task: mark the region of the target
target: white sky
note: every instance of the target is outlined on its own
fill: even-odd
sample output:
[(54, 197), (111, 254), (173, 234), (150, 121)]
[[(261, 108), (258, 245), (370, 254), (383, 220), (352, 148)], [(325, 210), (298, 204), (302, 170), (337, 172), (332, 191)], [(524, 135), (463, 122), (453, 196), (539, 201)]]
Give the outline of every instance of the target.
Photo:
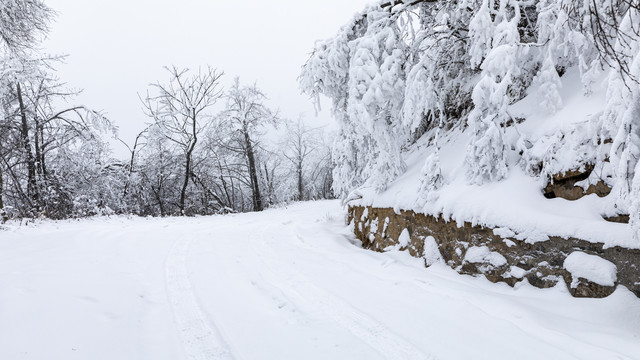
[[(296, 79), (316, 40), (331, 37), (358, 11), (371, 0), (250, 0), (246, 1), (222, 0), (119, 0), (99, 1), (77, 0), (46, 0), (47, 4), (57, 12), (58, 16), (44, 45), (47, 51), (54, 54), (69, 54), (66, 64), (59, 67), (59, 76), (72, 87), (85, 89), (78, 101), (103, 112), (120, 128), (120, 137), (130, 143), (148, 120), (143, 113), (137, 94), (145, 92), (149, 83), (167, 80), (167, 75), (162, 66), (173, 65), (192, 68), (208, 64), (225, 72), (225, 83), (230, 84), (234, 76), (239, 76), (243, 83), (257, 83), (268, 95), (273, 106), (279, 108), (282, 116), (293, 119), (304, 112), (309, 123), (325, 124), (330, 121), (329, 104), (324, 104), (323, 111), (316, 119), (313, 106), (305, 95), (300, 95), (299, 87)], [(117, 154), (125, 150), (115, 148)]]

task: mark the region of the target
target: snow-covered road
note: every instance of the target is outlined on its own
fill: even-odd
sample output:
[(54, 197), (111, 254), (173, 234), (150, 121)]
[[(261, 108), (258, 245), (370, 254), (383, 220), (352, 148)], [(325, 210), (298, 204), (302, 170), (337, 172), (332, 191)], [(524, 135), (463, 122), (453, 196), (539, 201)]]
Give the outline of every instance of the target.
[(14, 224), (0, 231), (0, 359), (89, 360), (168, 359), (596, 359), (640, 359), (640, 300), (622, 288), (607, 299), (573, 299), (561, 288), (539, 290), (526, 285), (514, 288), (459, 274), (439, 264), (425, 270), (422, 262), (402, 252), (376, 253), (357, 247), (344, 224), (344, 214), (337, 201), (301, 203), (260, 213), (208, 217), (159, 219), (119, 218), (44, 223), (26, 227)]

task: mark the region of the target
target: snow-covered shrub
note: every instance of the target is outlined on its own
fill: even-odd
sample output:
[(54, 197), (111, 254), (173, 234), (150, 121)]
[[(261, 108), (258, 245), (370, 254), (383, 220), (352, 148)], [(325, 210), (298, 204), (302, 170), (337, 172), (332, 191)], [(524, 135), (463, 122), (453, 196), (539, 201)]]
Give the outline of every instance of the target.
[(428, 156), (421, 171), (421, 180), (419, 191), (418, 190), (419, 205), (423, 206), (428, 202), (435, 200), (434, 197), (435, 191), (439, 189), (444, 183), (444, 178), (442, 174), (438, 152), (436, 151)]
[(556, 67), (552, 59), (550, 53), (544, 60), (542, 67), (536, 76), (536, 81), (539, 86), (538, 91), (538, 96), (540, 101), (540, 105), (550, 113), (556, 113), (563, 105), (559, 91), (562, 86), (560, 80)]

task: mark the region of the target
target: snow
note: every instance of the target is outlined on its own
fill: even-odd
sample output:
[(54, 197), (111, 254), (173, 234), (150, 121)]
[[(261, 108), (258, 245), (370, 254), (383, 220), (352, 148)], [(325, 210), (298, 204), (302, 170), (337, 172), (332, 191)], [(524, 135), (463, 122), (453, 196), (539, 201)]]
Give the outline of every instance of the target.
[(486, 246), (472, 246), (466, 250), (464, 261), (472, 263), (488, 263), (495, 267), (499, 267), (507, 264), (507, 260), (504, 256), (497, 252), (493, 252)]
[(501, 237), (505, 239), (507, 238), (514, 237), (516, 234), (512, 231), (509, 229), (505, 227), (501, 228), (499, 228), (493, 229), (493, 234)]
[[(607, 248), (618, 246), (640, 250), (640, 242), (634, 239), (633, 232), (628, 224), (614, 223), (604, 220), (603, 216), (614, 211), (614, 199), (590, 195), (574, 201), (559, 198), (549, 199), (544, 197), (542, 189), (546, 184), (544, 178), (531, 176), (518, 162), (519, 158), (510, 157), (508, 173), (505, 179), (478, 185), (470, 184), (465, 173), (466, 147), (472, 135), (471, 130), (451, 130), (443, 135), (436, 150), (433, 144), (427, 144), (427, 135), (404, 154), (408, 170), (393, 182), (386, 191), (379, 193), (371, 188), (363, 187), (358, 189), (361, 199), (349, 201), (349, 205), (364, 205), (402, 210), (411, 210), (445, 218), (461, 225), (465, 222), (497, 229), (497, 235), (533, 243), (548, 240), (551, 235), (566, 238), (574, 237), (595, 243), (601, 243)], [(585, 151), (573, 151), (584, 138), (594, 138), (589, 120), (601, 112), (605, 105), (607, 71), (593, 84), (591, 94), (585, 95), (583, 91), (579, 71), (571, 67), (561, 79), (562, 85), (559, 90), (564, 106), (553, 114), (541, 110), (534, 85), (530, 95), (510, 106), (509, 110), (512, 116), (527, 120), (508, 128), (506, 136), (512, 142), (521, 137), (529, 139), (535, 146), (531, 149), (533, 156), (543, 156), (551, 151), (550, 147), (556, 137), (562, 137), (564, 149), (555, 154), (553, 161), (549, 161), (547, 172), (556, 173), (572, 170), (571, 166), (585, 157)], [(429, 154), (437, 151), (443, 177), (447, 182), (438, 189), (429, 192), (429, 201), (425, 204), (419, 195), (422, 184), (422, 171)]]
[(508, 247), (512, 247), (517, 245), (516, 244), (514, 241), (507, 239), (503, 239), (503, 241)]
[(609, 261), (598, 256), (577, 251), (570, 254), (565, 260), (563, 265), (565, 269), (571, 273), (573, 280), (571, 286), (574, 287), (578, 285), (578, 278), (582, 278), (600, 285), (607, 286), (614, 286), (617, 279), (617, 269), (616, 265)]
[(425, 269), (424, 260), (410, 257), (406, 251), (375, 252), (359, 248), (344, 220), (344, 211), (336, 201), (302, 203), (258, 213), (206, 217), (153, 219), (118, 217), (30, 224), (9, 223), (0, 233), (0, 359), (94, 360), (129, 359), (449, 359), (472, 358), (513, 359), (639, 359), (640, 350), (640, 300), (622, 286), (606, 299), (575, 299), (563, 286), (541, 290), (522, 282), (515, 288), (470, 276), (462, 276), (437, 261)]
[(405, 247), (409, 245), (410, 241), (411, 241), (409, 233), (407, 229), (404, 229), (401, 233), (398, 239), (398, 243), (399, 243), (401, 247)]
[(365, 209), (360, 219), (361, 222), (366, 222), (368, 219), (368, 208), (365, 208)]
[(377, 233), (378, 227), (378, 220), (377, 218), (373, 220), (372, 220), (370, 225), (370, 229), (369, 231), (371, 235)]
[[(333, 175), (335, 193), (352, 204), (418, 211), (450, 220), (489, 227), (509, 228), (517, 239), (532, 243), (548, 240), (552, 236), (579, 238), (608, 247), (640, 248), (640, 178), (632, 185), (640, 153), (637, 131), (640, 111), (640, 91), (627, 83), (640, 73), (640, 38), (635, 30), (637, 8), (612, 6), (609, 2), (561, 2), (548, 0), (526, 3), (512, 0), (492, 1), (433, 2), (425, 9), (420, 1), (382, 9), (379, 3), (366, 8), (340, 30), (334, 38), (319, 42), (299, 77), (303, 91), (314, 98), (321, 94), (330, 98), (339, 128), (333, 152), (336, 166)], [(585, 198), (572, 202), (545, 199), (541, 192), (553, 175), (592, 166), (596, 167), (587, 180), (579, 185), (586, 187), (603, 182), (613, 190), (606, 199)], [(583, 24), (601, 20), (604, 12), (615, 18), (606, 52), (599, 44), (601, 30)], [(609, 224), (601, 217), (629, 213), (631, 225)], [(454, 36), (461, 28), (468, 30), (463, 37)]]
[(430, 266), (438, 262), (444, 262), (438, 246), (433, 236), (429, 236), (425, 238), (424, 245), (423, 256), (425, 260), (427, 266)]
[(525, 276), (527, 272), (523, 269), (519, 267), (515, 266), (511, 266), (510, 269), (510, 275), (516, 278), (521, 279)]

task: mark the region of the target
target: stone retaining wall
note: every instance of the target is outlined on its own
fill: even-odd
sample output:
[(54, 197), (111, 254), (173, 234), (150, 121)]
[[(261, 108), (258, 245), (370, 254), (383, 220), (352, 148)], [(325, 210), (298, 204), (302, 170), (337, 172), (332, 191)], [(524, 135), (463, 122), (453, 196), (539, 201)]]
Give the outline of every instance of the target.
[[(504, 238), (495, 234), (492, 229), (465, 223), (460, 227), (453, 221), (448, 222), (441, 218), (408, 211), (397, 213), (392, 208), (379, 208), (351, 206), (348, 213), (349, 221), (355, 224), (355, 234), (365, 248), (381, 251), (391, 246), (395, 246), (408, 250), (413, 257), (425, 257), (425, 243), (428, 252), (432, 252), (434, 247), (446, 264), (463, 274), (482, 274), (492, 282), (502, 281), (512, 286), (525, 278), (534, 286), (542, 288), (552, 287), (559, 281), (564, 281), (574, 297), (604, 297), (609, 295), (615, 290), (615, 286), (602, 286), (581, 278), (573, 280), (571, 274), (563, 268), (564, 259), (575, 250), (599, 256), (614, 263), (618, 269), (616, 286), (623, 285), (640, 297), (640, 251), (617, 247), (603, 249), (603, 244), (589, 242), (574, 238), (565, 239), (551, 236), (549, 240), (530, 244), (511, 237)], [(467, 256), (470, 248), (474, 254), (480, 254), (481, 261), (477, 256)], [(406, 228), (407, 233), (401, 236)], [(431, 265), (425, 260), (426, 266)]]

